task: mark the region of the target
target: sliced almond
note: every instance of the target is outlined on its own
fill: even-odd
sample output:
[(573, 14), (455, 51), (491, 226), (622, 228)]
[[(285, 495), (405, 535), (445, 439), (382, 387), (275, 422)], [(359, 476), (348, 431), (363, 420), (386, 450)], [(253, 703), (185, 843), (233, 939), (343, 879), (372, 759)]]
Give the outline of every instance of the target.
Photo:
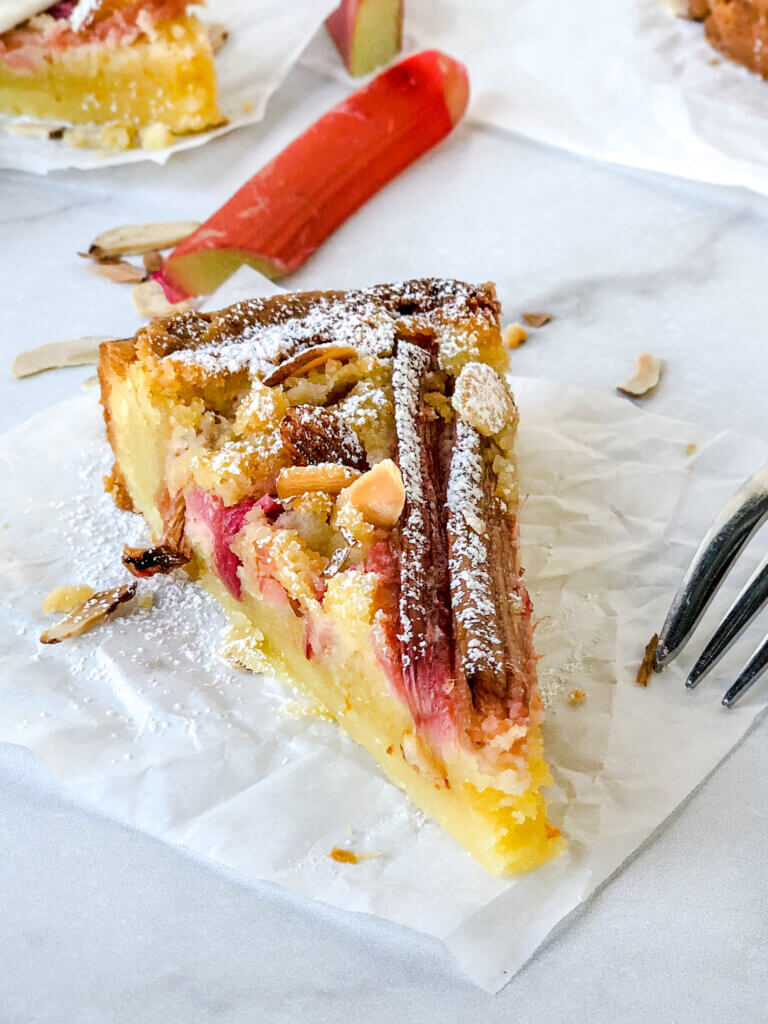
[(398, 522), (405, 503), (405, 491), (400, 470), (392, 460), (386, 458), (357, 479), (344, 491), (342, 498), (357, 507), (365, 520), (375, 526), (390, 529)]
[(120, 604), (131, 600), (136, 594), (137, 584), (133, 583), (97, 593), (80, 603), (61, 621), (41, 634), (40, 643), (53, 644), (85, 633), (114, 612)]
[(526, 325), (533, 328), (540, 328), (552, 320), (552, 315), (547, 313), (537, 312), (533, 312), (529, 313), (522, 313), (522, 319)]
[(513, 417), (515, 412), (514, 402), (506, 385), (492, 367), (487, 364), (479, 362), (470, 362), (463, 367), (456, 382), (451, 403), (461, 419), (473, 426), (485, 437), (490, 437), (502, 430)]
[(156, 250), (152, 250), (143, 254), (142, 261), (145, 269), (148, 275), (154, 274), (161, 269), (163, 262), (163, 258), (160, 252)]
[(104, 256), (138, 255), (155, 250), (161, 250), (174, 247), (190, 235), (200, 226), (198, 222), (184, 221), (175, 222), (156, 222), (132, 225), (124, 225), (107, 231), (96, 237), (89, 247), (88, 254), (93, 258)]
[(282, 469), (277, 478), (276, 489), (278, 498), (287, 498), (310, 491), (323, 491), (330, 494), (338, 494), (356, 480), (360, 475), (359, 471), (340, 464), (325, 463), (311, 466), (294, 466)]
[(321, 574), (324, 578), (329, 579), (341, 572), (352, 548), (348, 545), (335, 550), (328, 564)]
[(87, 336), (81, 338), (46, 344), (23, 352), (17, 355), (12, 364), (12, 372), (18, 378), (24, 378), (50, 369), (98, 363), (100, 343), (119, 340), (110, 336)]
[(145, 280), (146, 276), (145, 271), (131, 263), (120, 259), (93, 262), (87, 270), (93, 274), (104, 277), (114, 282), (121, 283), (139, 283)]
[(132, 293), (132, 297), (134, 305), (139, 314), (148, 319), (154, 319), (176, 313), (186, 312), (194, 308), (191, 299), (176, 303), (172, 303), (168, 300), (162, 287), (156, 279), (148, 279), (135, 287)]
[(226, 43), (229, 37), (229, 32), (224, 24), (216, 22), (207, 25), (206, 28), (210, 44), (214, 55), (220, 51)]
[(622, 384), (617, 386), (617, 391), (632, 397), (643, 397), (656, 387), (660, 379), (663, 364), (661, 360), (647, 353), (642, 353), (637, 357), (635, 374)]
[(63, 128), (43, 124), (34, 122), (20, 122), (6, 125), (5, 130), (7, 133), (25, 137), (44, 139), (60, 139), (63, 133)]
[(290, 377), (303, 376), (332, 359), (341, 362), (345, 362), (356, 357), (357, 353), (355, 349), (350, 346), (345, 346), (331, 343), (314, 346), (297, 353), (278, 366), (263, 382), (266, 386), (274, 386), (282, 383)]

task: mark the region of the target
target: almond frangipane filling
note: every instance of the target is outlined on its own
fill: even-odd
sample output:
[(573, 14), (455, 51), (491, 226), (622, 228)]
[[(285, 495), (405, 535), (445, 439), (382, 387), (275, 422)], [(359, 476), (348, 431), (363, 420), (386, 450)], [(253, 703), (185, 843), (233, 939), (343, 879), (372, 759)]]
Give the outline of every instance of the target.
[[(157, 546), (134, 557), (139, 568), (181, 548), (163, 541), (170, 515), (159, 512), (158, 495), (166, 509), (185, 508), (184, 540), (193, 552), (192, 569), (212, 585), (227, 609), (233, 601), (238, 623), (253, 621), (253, 634), (241, 637), (239, 649), (253, 648), (252, 667), (287, 671), (380, 760), (383, 768), (495, 871), (546, 860), (561, 845), (547, 823), (539, 788), (547, 779), (539, 733), (540, 710), (530, 626), (531, 605), (520, 579), (517, 545), (517, 481), (512, 450), (518, 413), (501, 375), (506, 358), (493, 291), (446, 281), (423, 281), (346, 293), (310, 293), (242, 303), (214, 314), (186, 314), (148, 326), (132, 341), (103, 349), (100, 370), (108, 430), (132, 499), (152, 523)], [(150, 478), (146, 463), (131, 466), (129, 411), (138, 402), (144, 408), (137, 430), (150, 422), (156, 477)]]

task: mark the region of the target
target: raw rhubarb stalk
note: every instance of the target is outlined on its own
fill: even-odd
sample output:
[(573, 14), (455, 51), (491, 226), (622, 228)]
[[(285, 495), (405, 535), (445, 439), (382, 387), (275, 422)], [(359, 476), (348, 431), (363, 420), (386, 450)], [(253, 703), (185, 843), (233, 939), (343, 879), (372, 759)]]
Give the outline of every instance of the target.
[(403, 7), (402, 0), (344, 0), (335, 11), (327, 18), (326, 27), (342, 57), (347, 68), (353, 76), (367, 75), (393, 59), (400, 51), (402, 39)]
[(448, 134), (466, 110), (469, 88), (464, 66), (438, 51), (424, 51), (394, 65), (328, 112), (242, 187), (225, 205), (172, 252), (157, 275), (171, 301), (211, 292), (245, 262), (273, 279), (295, 271), (340, 224), (391, 179)]

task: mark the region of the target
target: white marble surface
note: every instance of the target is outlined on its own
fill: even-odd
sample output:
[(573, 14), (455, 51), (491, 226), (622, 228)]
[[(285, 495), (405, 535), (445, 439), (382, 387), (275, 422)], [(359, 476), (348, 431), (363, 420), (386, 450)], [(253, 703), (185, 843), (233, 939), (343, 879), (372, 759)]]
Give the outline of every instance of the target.
[[(768, 995), (765, 953), (768, 936), (764, 852), (768, 846), (768, 797), (765, 784), (768, 728), (764, 720), (624, 870), (556, 932), (500, 996), (488, 996), (465, 981), (441, 945), (375, 919), (345, 915), (205, 864), (75, 803), (21, 748), (0, 747), (0, 1020), (5, 1024), (105, 1022), (392, 1021), (701, 1022), (764, 1022)], [(293, 280), (296, 287), (342, 286), (431, 273), (498, 280), (509, 319), (526, 310), (547, 310), (558, 318), (515, 354), (515, 371), (609, 389), (627, 374), (641, 348), (666, 358), (666, 376), (648, 408), (709, 425), (767, 432), (768, 360), (765, 351), (768, 203), (754, 197), (617, 171), (467, 125), (353, 218)], [(85, 334), (126, 333), (138, 326), (127, 290), (86, 274), (74, 252), (107, 226), (144, 219), (203, 216), (339, 94), (339, 88), (300, 70), (277, 97), (264, 127), (245, 130), (158, 168), (136, 167), (45, 178), (0, 174), (1, 323), (0, 430), (76, 390), (92, 370), (75, 368), (16, 383), (8, 370), (14, 352), (34, 344)]]

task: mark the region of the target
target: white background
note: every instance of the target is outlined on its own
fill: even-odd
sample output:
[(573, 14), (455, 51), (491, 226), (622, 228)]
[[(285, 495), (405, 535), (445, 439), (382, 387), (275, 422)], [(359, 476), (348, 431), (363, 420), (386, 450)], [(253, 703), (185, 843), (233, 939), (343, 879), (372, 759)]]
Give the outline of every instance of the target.
[[(747, 1021), (764, 1020), (766, 927), (764, 855), (768, 840), (764, 722), (629, 866), (553, 936), (508, 988), (494, 998), (467, 984), (440, 945), (374, 919), (350, 917), (212, 868), (69, 802), (23, 751), (2, 749), (0, 866), (5, 881), (0, 899), (0, 1019), (8, 1022), (346, 1020)], [(515, 355), (515, 371), (609, 389), (629, 372), (636, 352), (645, 347), (667, 359), (667, 373), (650, 408), (710, 426), (764, 432), (768, 362), (763, 349), (768, 300), (762, 282), (766, 256), (764, 203), (755, 198), (611, 170), (485, 130), (466, 127), (358, 213), (291, 282), (297, 286), (341, 286), (433, 273), (500, 280), (509, 318), (526, 309), (546, 309), (558, 318)], [(278, 95), (265, 123), (173, 160), (166, 169), (139, 167), (37, 180), (10, 173), (0, 178), (0, 230), (4, 241), (1, 342), (6, 366), (17, 349), (74, 335), (131, 332), (137, 325), (126, 290), (86, 275), (75, 254), (94, 234), (121, 221), (204, 216), (342, 91), (300, 71)], [(18, 383), (5, 376), (0, 422), (3, 429), (74, 390), (90, 370), (72, 370)]]

